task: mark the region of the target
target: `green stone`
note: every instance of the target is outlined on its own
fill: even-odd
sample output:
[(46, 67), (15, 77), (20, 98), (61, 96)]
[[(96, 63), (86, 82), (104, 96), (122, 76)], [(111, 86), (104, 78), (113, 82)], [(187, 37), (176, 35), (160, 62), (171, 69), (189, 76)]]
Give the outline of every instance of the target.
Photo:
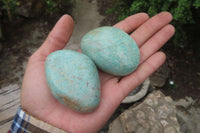
[(128, 34), (118, 28), (106, 26), (105, 27), (101, 27), (90, 31), (82, 38), (81, 43), (81, 51), (86, 55), (90, 57), (97, 66), (101, 70), (113, 75), (118, 76), (124, 76), (129, 74), (133, 72), (137, 67), (139, 65), (140, 55), (139, 49), (135, 41)]
[(91, 60), (90, 58), (85, 55), (78, 52), (73, 51), (69, 50), (62, 50), (51, 53), (47, 58), (45, 64), (45, 69), (47, 82), (50, 89), (54, 97), (58, 100), (63, 104), (76, 111), (81, 112), (90, 112), (94, 110), (98, 105), (100, 101), (100, 81), (97, 69), (95, 65)]

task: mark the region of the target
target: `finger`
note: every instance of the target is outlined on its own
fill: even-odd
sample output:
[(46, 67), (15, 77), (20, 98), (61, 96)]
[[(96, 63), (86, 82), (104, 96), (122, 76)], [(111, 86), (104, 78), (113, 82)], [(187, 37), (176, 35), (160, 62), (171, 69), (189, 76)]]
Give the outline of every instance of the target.
[(140, 64), (142, 63), (149, 57), (163, 46), (173, 35), (175, 31), (175, 28), (171, 25), (169, 24), (164, 27), (158, 32), (149, 40), (140, 48)]
[(147, 20), (149, 19), (149, 16), (145, 13), (139, 13), (128, 17), (120, 22), (114, 25), (114, 27), (118, 28), (128, 33), (129, 33), (131, 32), (142, 24)]
[(73, 24), (74, 26), (73, 19), (68, 15), (63, 15), (56, 24), (52, 30), (49, 34), (47, 38), (40, 48), (36, 52), (36, 54), (40, 54), (41, 56), (46, 58), (49, 54), (57, 50), (63, 49), (70, 38), (73, 30)]
[(165, 54), (162, 52), (157, 52), (149, 58), (143, 63), (131, 74), (123, 78), (119, 83), (121, 89), (119, 91), (120, 94), (118, 95), (122, 95), (123, 93), (123, 97), (125, 97), (135, 88), (139, 85), (148, 77), (161, 66), (164, 62), (166, 58)]
[(131, 37), (135, 40), (139, 47), (145, 42), (154, 34), (160, 29), (166, 25), (171, 22), (172, 18), (172, 15), (170, 13), (166, 12), (161, 12), (163, 13), (160, 13), (151, 18), (147, 21), (131, 34)]
[(108, 73), (101, 71), (103, 70), (97, 70), (99, 71), (99, 75), (100, 79), (102, 85), (114, 78), (118, 79), (119, 78), (115, 76)]

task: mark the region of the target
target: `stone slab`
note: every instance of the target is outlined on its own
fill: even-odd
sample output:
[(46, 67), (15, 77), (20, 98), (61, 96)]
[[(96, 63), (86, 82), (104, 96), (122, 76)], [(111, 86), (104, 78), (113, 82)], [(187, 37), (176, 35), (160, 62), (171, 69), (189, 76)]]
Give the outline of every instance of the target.
[(155, 91), (151, 93), (150, 93), (144, 101), (140, 104), (136, 106), (133, 105), (132, 107), (124, 112), (115, 120), (111, 123), (109, 129), (109, 133), (160, 133), (180, 133), (180, 128), (176, 115), (176, 108), (171, 97), (167, 97), (160, 91)]

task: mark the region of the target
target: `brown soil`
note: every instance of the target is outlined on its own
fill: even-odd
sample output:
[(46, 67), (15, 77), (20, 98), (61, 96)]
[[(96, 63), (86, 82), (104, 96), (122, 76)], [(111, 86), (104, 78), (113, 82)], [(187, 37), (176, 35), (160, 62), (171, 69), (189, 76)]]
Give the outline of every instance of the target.
[(113, 1), (115, 0), (108, 0), (110, 1), (104, 0), (97, 0), (97, 4), (99, 8), (99, 10), (98, 10), (101, 15), (105, 16), (105, 19), (101, 22), (101, 26), (111, 26), (115, 24), (119, 21), (118, 18), (118, 16), (116, 12), (110, 13), (110, 14), (105, 12), (107, 11), (107, 10), (113, 7), (115, 2)]
[(170, 96), (175, 100), (182, 99), (180, 98), (190, 97), (196, 101), (197, 101), (196, 104), (198, 107), (200, 104), (199, 99), (200, 101), (200, 63), (199, 59), (197, 59), (192, 49), (191, 49), (187, 47), (183, 48), (171, 46), (167, 46), (170, 44), (166, 44), (166, 45), (163, 49), (163, 50), (167, 55), (167, 62), (169, 63), (170, 71), (170, 75), (169, 79), (173, 81), (174, 81), (174, 83), (175, 87), (169, 87), (169, 85), (167, 84), (163, 87), (161, 89), (165, 95), (169, 95)]

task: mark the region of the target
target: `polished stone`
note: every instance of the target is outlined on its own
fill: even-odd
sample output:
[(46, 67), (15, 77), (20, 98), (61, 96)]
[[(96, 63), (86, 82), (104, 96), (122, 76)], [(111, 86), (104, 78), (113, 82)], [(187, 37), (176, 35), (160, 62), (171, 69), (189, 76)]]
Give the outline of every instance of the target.
[(104, 71), (113, 75), (120, 76), (128, 75), (129, 74), (133, 72), (137, 67), (139, 65), (140, 55), (139, 49), (136, 43), (128, 34), (118, 28), (106, 26), (105, 27), (101, 27), (93, 30), (89, 32), (82, 38), (81, 43), (81, 51), (92, 59), (97, 66), (99, 68)]
[(90, 112), (94, 110), (98, 105), (100, 101), (100, 81), (97, 69), (94, 63), (92, 62), (90, 58), (85, 55), (78, 52), (73, 51), (69, 50), (62, 50), (51, 53), (47, 58), (45, 64), (45, 69), (47, 82), (52, 93), (56, 99), (57, 99), (62, 103), (72, 109), (79, 112)]

